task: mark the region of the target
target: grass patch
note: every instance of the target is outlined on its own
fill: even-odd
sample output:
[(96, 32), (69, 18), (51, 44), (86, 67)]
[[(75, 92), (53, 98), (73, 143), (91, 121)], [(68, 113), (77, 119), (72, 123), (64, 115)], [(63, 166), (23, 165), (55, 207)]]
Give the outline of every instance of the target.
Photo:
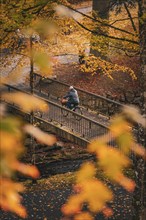
[(52, 189), (54, 190), (63, 188), (71, 186), (75, 181), (75, 172), (70, 172), (63, 174), (59, 174), (46, 178), (38, 180), (36, 184), (32, 184), (32, 181), (30, 180), (28, 180), (24, 182), (24, 186), (26, 187), (26, 192), (37, 191), (42, 191), (42, 189), (45, 190), (52, 190)]

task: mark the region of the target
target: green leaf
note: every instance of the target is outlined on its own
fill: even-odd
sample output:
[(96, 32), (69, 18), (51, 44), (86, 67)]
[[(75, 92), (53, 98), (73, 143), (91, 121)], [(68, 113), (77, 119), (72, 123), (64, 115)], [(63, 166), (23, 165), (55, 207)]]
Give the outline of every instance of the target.
[(11, 133), (15, 133), (19, 131), (17, 130), (21, 128), (19, 127), (23, 124), (22, 123), (18, 118), (12, 117), (8, 117), (3, 119), (2, 119), (0, 123), (0, 129), (7, 132)]

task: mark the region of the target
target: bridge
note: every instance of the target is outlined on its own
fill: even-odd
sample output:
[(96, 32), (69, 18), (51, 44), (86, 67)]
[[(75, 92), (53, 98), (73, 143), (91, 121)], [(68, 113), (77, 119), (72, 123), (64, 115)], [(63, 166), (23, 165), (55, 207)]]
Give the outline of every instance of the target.
[[(66, 108), (61, 105), (59, 100), (68, 90), (69, 85), (50, 78), (43, 78), (38, 74), (34, 74), (34, 92), (36, 96), (42, 99), (47, 102), (50, 110), (46, 113), (38, 114), (38, 112), (34, 112), (34, 123), (40, 124), (38, 125), (47, 131), (53, 132), (69, 140), (81, 145), (86, 146), (90, 141), (92, 139), (100, 135), (108, 133), (108, 126), (110, 117), (114, 114), (120, 111), (122, 105), (119, 103), (106, 98), (83, 90), (75, 87), (79, 94), (81, 107), (83, 111), (83, 116)], [(5, 90), (9, 92), (14, 92), (16, 91), (27, 92), (25, 91), (10, 85), (5, 85)], [(17, 106), (13, 105), (13, 110), (15, 107), (15, 111), (20, 114), (20, 110)], [(67, 117), (64, 117), (63, 111), (67, 113)], [(27, 120), (29, 120), (29, 114), (25, 114), (25, 118), (27, 115)], [(75, 120), (78, 118), (80, 120)], [(24, 112), (23, 115), (24, 118)]]
[[(110, 121), (110, 117), (114, 114), (120, 112), (120, 110), (123, 105), (119, 103), (101, 96), (85, 91), (75, 87), (79, 93), (81, 106), (83, 110), (83, 115), (79, 114), (68, 109), (62, 106), (59, 100), (68, 90), (69, 85), (61, 82), (57, 80), (47, 78), (43, 79), (39, 74), (35, 74), (34, 81), (34, 96), (39, 98), (43, 100), (47, 103), (49, 107), (49, 112), (41, 113), (37, 111), (34, 112), (34, 118), (33, 123), (39, 127), (43, 130), (47, 132), (55, 134), (59, 137), (63, 138), (72, 142), (80, 146), (85, 147), (89, 144), (91, 140), (101, 135), (107, 134), (109, 130), (108, 125)], [(20, 115), (29, 122), (31, 118), (30, 114), (21, 110), (16, 104), (12, 104), (7, 103), (9, 111), (16, 115)], [(30, 94), (29, 89), (23, 90), (17, 87), (17, 88), (11, 85), (5, 85), (3, 89), (8, 92), (12, 93), (17, 91), (26, 93)], [(48, 159), (46, 157), (45, 163), (41, 161), (35, 162), (39, 167), (41, 171), (44, 170), (44, 166), (48, 163)], [(32, 158), (36, 158), (36, 155), (39, 154), (40, 148), (34, 146), (31, 153), (32, 154)], [(49, 156), (49, 148), (41, 147), (42, 152), (46, 152)], [(110, 142), (110, 146), (115, 146), (114, 140)], [(93, 159), (90, 154), (86, 159)], [(130, 157), (134, 159), (134, 155), (132, 153)], [(46, 170), (46, 173), (50, 173), (50, 170)], [(80, 165), (81, 161), (80, 159), (78, 166), (76, 168)], [(46, 175), (43, 171), (42, 171), (42, 175)], [(47, 169), (50, 169), (50, 162), (49, 165)], [(65, 114), (61, 114), (64, 110)], [(66, 118), (64, 115), (67, 113)], [(56, 170), (56, 164), (54, 168)], [(77, 161), (75, 163), (77, 166)]]

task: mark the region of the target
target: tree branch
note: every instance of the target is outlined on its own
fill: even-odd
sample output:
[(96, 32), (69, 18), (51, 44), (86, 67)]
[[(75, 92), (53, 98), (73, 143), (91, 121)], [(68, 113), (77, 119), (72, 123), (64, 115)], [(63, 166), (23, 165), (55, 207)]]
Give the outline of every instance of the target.
[(38, 3), (40, 4), (37, 4), (31, 7), (26, 8), (22, 10), (22, 13), (25, 12), (38, 8), (38, 7), (43, 5), (43, 3)]
[[(138, 55), (139, 55), (140, 51), (134, 51), (130, 50), (132, 51), (126, 49), (126, 48), (119, 47), (114, 45), (110, 45), (109, 47), (111, 47), (115, 48), (119, 50), (122, 50), (127, 56), (132, 57)], [(132, 53), (134, 54), (131, 54)]]
[(127, 13), (131, 22), (133, 29), (137, 34), (137, 30), (132, 18), (131, 14), (125, 2), (124, 5), (124, 6)]
[[(128, 20), (131, 18), (126, 18), (124, 19), (118, 19), (114, 21), (109, 25), (111, 25), (115, 24), (117, 22)], [(134, 17), (131, 19), (138, 19), (138, 17)]]
[(76, 20), (74, 19), (75, 22), (80, 26), (86, 30), (96, 35), (102, 36), (108, 38), (117, 40), (122, 41), (123, 41), (131, 43), (138, 45), (140, 44), (136, 41), (125, 38), (120, 38), (105, 34), (106, 33), (100, 33), (94, 30), (91, 30), (86, 27), (82, 24)]
[(84, 16), (85, 17), (89, 18), (89, 19), (99, 23), (103, 26), (105, 26), (115, 29), (115, 30), (123, 32), (133, 36), (137, 36), (137, 35), (123, 29), (118, 28), (113, 26), (109, 24), (99, 20), (100, 19), (96, 19), (79, 11), (75, 9), (70, 6), (63, 5), (66, 7), (73, 11), (74, 11)]

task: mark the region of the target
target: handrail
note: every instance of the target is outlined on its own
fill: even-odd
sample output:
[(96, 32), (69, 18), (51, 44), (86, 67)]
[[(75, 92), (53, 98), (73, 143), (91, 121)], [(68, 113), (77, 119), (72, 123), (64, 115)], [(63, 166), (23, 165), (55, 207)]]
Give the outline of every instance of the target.
[[(59, 108), (60, 108), (68, 112), (72, 113), (85, 119), (90, 121), (91, 122), (95, 123), (101, 126), (102, 127), (103, 127), (108, 129), (108, 127), (98, 122), (88, 118), (89, 117), (83, 116), (85, 115), (80, 115), (80, 114), (71, 110), (67, 108), (65, 108), (65, 107), (53, 102), (54, 101), (51, 101), (43, 97), (37, 96), (39, 95), (34, 94), (34, 96), (40, 99), (53, 105), (58, 107)], [(11, 85), (6, 84), (4, 85), (15, 90), (25, 93), (30, 95), (31, 93), (28, 92), (15, 87)]]
[[(90, 94), (91, 95), (102, 99), (116, 104), (117, 105), (121, 106), (121, 107), (124, 105), (116, 101), (110, 99), (103, 96), (99, 95), (96, 94), (82, 89), (78, 87), (74, 86), (75, 89), (79, 91), (83, 92), (87, 94)], [(34, 73), (34, 75), (41, 77), (42, 79), (44, 79), (42, 78), (47, 79), (51, 81), (56, 82), (65, 86), (69, 88), (70, 85), (66, 83), (62, 82), (52, 78), (47, 77), (43, 77), (39, 74), (38, 73)]]
[[(49, 104), (50, 111), (47, 113), (45, 113), (39, 117), (37, 115), (35, 111), (34, 114), (34, 118), (37, 119), (38, 119), (46, 123), (50, 124), (59, 128), (63, 127), (62, 128), (63, 130), (71, 134), (71, 133), (75, 136), (81, 139), (85, 142), (87, 142), (89, 143), (91, 139), (101, 135), (107, 134), (110, 135), (109, 130), (109, 128), (93, 120), (74, 112), (48, 100), (35, 95), (33, 96), (38, 97), (41, 99), (45, 101)], [(27, 94), (31, 94), (28, 92), (26, 92), (13, 86), (6, 84), (5, 85), (9, 92), (11, 92), (11, 89), (14, 90), (22, 92)], [(61, 113), (61, 109), (62, 109), (68, 112), (69, 116), (66, 120), (62, 120), (63, 118)], [(82, 119), (79, 121), (75, 121), (73, 115), (76, 115), (81, 117)], [(109, 144), (114, 147), (115, 145), (114, 141), (111, 141)], [(61, 125), (58, 127), (58, 125), (54, 124), (54, 122), (57, 122)], [(131, 152), (131, 158), (133, 158), (133, 154)], [(70, 129), (70, 130), (66, 129), (66, 127)], [(15, 107), (15, 106), (16, 105), (12, 106)], [(20, 111), (22, 111), (21, 108)]]
[[(77, 87), (73, 87), (78, 91), (80, 99), (80, 104), (88, 109), (90, 109), (108, 117), (109, 117), (116, 113), (120, 112), (120, 110), (124, 105), (113, 100), (111, 100), (105, 97), (89, 92), (86, 91)], [(55, 79), (50, 78), (43, 78), (42, 76), (37, 73), (34, 73), (34, 79), (36, 86), (40, 81), (40, 79), (42, 84), (43, 80), (44, 79), (48, 80), (48, 84), (46, 88), (45, 80), (44, 82), (45, 83), (39, 90), (40, 93), (45, 90), (48, 94), (48, 96), (50, 95), (54, 96), (58, 98), (63, 96), (68, 90), (69, 86), (67, 83), (61, 82)]]
[[(40, 122), (39, 126), (43, 128), (42, 123), (46, 125), (47, 123), (48, 127), (48, 128), (45, 129), (54, 132), (54, 129), (56, 133), (57, 131), (57, 135), (60, 135), (61, 132), (62, 136), (60, 136), (69, 140), (69, 141), (73, 141), (77, 144), (81, 144), (81, 142), (83, 146), (88, 146), (86, 145), (90, 143), (91, 142), (87, 140), (82, 137), (76, 136), (78, 135), (73, 134), (68, 131), (66, 131), (62, 128), (52, 124), (49, 122), (37, 116), (34, 116), (34, 123), (39, 122)], [(19, 115), (25, 114), (25, 119), (28, 121), (30, 121), (30, 115), (32, 115), (28, 112), (26, 112), (24, 113), (19, 107), (9, 104), (8, 102), (8, 107), (12, 109), (15, 109), (15, 113), (17, 110), (17, 114), (21, 114)], [(52, 127), (53, 129), (50, 128)]]
[[(82, 137), (86, 138), (88, 140), (101, 134), (107, 133), (109, 128), (102, 124), (77, 113), (70, 110), (58, 104), (44, 98), (34, 95), (34, 96), (39, 98), (42, 100), (43, 100), (48, 103), (50, 111), (46, 113), (44, 113), (40, 116), (44, 119), (46, 119), (50, 122), (58, 123), (60, 126), (64, 127), (64, 126), (72, 131), (72, 132), (77, 133)], [(15, 90), (29, 94), (31, 93), (29, 93), (10, 85), (5, 85), (9, 92)], [(68, 112), (68, 116), (65, 118), (62, 114), (62, 110)], [(76, 116), (81, 117), (81, 119), (80, 121), (76, 121), (75, 118)], [(38, 112), (34, 113), (36, 115), (37, 113)]]

